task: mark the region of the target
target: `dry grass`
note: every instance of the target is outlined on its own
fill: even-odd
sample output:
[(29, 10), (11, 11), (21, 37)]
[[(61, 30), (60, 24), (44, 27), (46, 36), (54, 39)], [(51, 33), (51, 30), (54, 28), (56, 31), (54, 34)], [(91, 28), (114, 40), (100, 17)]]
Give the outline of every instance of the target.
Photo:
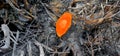
[[(88, 0), (90, 1), (84, 0), (37, 0), (23, 0), (25, 1), (19, 0), (1, 0), (0, 3), (1, 3), (0, 8), (0, 23), (1, 27), (0, 36), (0, 56), (120, 56), (120, 1), (114, 0)], [(66, 11), (68, 11), (72, 13), (73, 15), (72, 25), (68, 32), (67, 32), (60, 40), (56, 34), (55, 28), (55, 24), (56, 20)], [(7, 29), (3, 28), (2, 25), (8, 26), (7, 27)], [(6, 47), (7, 45), (7, 48), (3, 48), (4, 46)]]

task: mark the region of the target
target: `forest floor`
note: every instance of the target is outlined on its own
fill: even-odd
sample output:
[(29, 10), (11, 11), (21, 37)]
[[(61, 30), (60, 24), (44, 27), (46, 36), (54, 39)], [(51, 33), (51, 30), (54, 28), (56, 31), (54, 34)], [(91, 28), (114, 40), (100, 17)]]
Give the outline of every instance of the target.
[[(118, 0), (0, 0), (0, 56), (120, 56), (120, 1)], [(71, 13), (72, 15), (72, 24), (66, 33), (60, 37), (58, 37), (56, 30), (56, 22), (61, 16), (66, 11)]]

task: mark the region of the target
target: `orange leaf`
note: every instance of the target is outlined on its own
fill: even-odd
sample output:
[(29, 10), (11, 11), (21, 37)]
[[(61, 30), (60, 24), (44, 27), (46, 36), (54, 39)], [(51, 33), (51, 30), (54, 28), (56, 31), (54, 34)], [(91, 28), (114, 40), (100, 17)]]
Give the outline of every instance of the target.
[(60, 37), (66, 33), (70, 27), (71, 25), (72, 18), (72, 14), (68, 12), (66, 12), (57, 20), (56, 25), (56, 32), (58, 36), (59, 37)]

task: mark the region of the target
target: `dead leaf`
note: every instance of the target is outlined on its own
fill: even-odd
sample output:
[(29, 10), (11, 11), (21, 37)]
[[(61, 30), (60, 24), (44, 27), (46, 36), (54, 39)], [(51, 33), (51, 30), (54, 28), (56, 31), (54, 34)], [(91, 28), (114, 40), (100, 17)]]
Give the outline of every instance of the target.
[(104, 8), (105, 13), (106, 12), (110, 10), (111, 6), (112, 5), (106, 5)]
[(103, 22), (104, 18), (98, 18), (100, 19), (95, 19), (85, 20), (85, 23), (88, 24), (95, 24), (95, 25)]
[(104, 18), (107, 19), (107, 18), (111, 18), (111, 17), (113, 14), (113, 12), (111, 11), (107, 13)]

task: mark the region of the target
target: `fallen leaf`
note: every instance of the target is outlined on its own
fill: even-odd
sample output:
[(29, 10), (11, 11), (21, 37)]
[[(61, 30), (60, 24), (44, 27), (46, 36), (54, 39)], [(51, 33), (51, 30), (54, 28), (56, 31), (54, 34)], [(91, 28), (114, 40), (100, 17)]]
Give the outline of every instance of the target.
[(68, 12), (66, 12), (61, 16), (60, 17), (57, 21), (56, 24), (56, 32), (58, 36), (59, 37), (60, 37), (66, 33), (70, 27), (71, 25), (72, 18), (72, 14)]
[(105, 13), (106, 12), (110, 10), (112, 5), (106, 5), (104, 8)]
[(103, 22), (104, 18), (101, 18), (97, 19), (85, 20), (85, 23), (88, 24), (98, 24)]

